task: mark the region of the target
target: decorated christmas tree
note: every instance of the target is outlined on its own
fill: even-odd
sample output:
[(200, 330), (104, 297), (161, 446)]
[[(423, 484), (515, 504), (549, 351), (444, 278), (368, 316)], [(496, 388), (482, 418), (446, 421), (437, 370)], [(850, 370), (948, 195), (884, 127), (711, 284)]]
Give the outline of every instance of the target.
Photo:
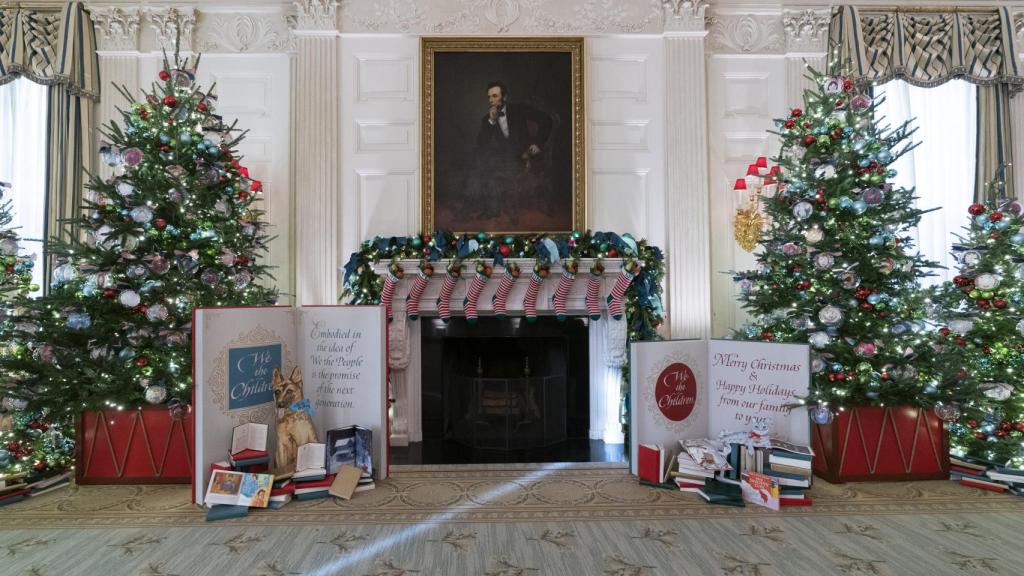
[(960, 398), (952, 398), (943, 406), (954, 416), (949, 427), (951, 450), (955, 454), (979, 457), (1002, 464), (1009, 462), (1016, 467), (1024, 465), (1021, 449), (1024, 438), (1024, 355), (1024, 232), (1021, 202), (1004, 200), (985, 204), (973, 204), (967, 209), (970, 215), (965, 234), (953, 249), (960, 267), (953, 281), (940, 287), (936, 302), (940, 311), (941, 326), (938, 330), (939, 363), (946, 388), (960, 391)]
[(812, 380), (807, 400), (815, 422), (826, 423), (843, 407), (875, 405), (932, 405), (938, 392), (926, 373), (931, 349), (924, 331), (925, 297), (917, 282), (933, 265), (915, 252), (910, 235), (922, 215), (913, 192), (888, 183), (896, 172), (889, 166), (913, 147), (909, 125), (891, 127), (875, 117), (876, 102), (836, 69), (828, 76), (809, 69), (815, 88), (804, 93), (804, 108), (794, 108), (786, 118), (776, 120), (782, 150), (774, 160), (779, 166), (767, 172), (777, 184), (766, 186), (760, 197), (767, 225), (759, 240), (758, 269), (737, 275), (743, 306), (754, 318), (737, 336), (765, 341), (810, 343), (812, 350)]
[(158, 81), (139, 103), (123, 90), (131, 105), (121, 112), (122, 122), (105, 127), (101, 156), (114, 173), (109, 179), (91, 176), (81, 217), (64, 222), (66, 234), (54, 238), (48, 248), (55, 261), (49, 294), (22, 304), (23, 310), (16, 318), (15, 336), (23, 342), (0, 368), (9, 376), (7, 395), (27, 401), (30, 410), (71, 415), (82, 409), (161, 403), (168, 397), (191, 398), (191, 320), (194, 307), (270, 304), (277, 292), (258, 283), (268, 277), (267, 267), (258, 261), (269, 241), (257, 200), (262, 187), (241, 164), (235, 148), (245, 135), (214, 113), (215, 96), (194, 84), (194, 67), (187, 63), (165, 64)]
[[(61, 433), (62, 428), (59, 423), (48, 422), (42, 414), (25, 412), (25, 402), (8, 396), (0, 388), (0, 481), (24, 475), (29, 481), (34, 477), (65, 468), (71, 461), (71, 441)], [(10, 193), (10, 185), (0, 181), (0, 273), (0, 359), (10, 355), (17, 347), (14, 337), (15, 324), (12, 319), (16, 300), (39, 288), (31, 283), (35, 258), (22, 253), (17, 230), (12, 227), (11, 201), (5, 196)]]

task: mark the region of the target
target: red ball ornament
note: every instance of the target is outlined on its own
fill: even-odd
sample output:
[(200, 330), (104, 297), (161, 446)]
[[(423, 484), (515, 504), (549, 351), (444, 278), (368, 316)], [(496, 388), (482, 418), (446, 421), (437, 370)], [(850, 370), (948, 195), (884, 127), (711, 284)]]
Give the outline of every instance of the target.
[(965, 369), (962, 368), (958, 370), (958, 377), (963, 378), (967, 377), (968, 373)]
[(991, 354), (991, 348), (988, 346), (984, 346), (983, 349), (983, 353), (987, 355)]
[(108, 298), (112, 298), (116, 295), (116, 291), (112, 288), (105, 288), (103, 292), (103, 296)]
[(959, 336), (958, 336), (953, 340), (956, 345), (962, 346), (966, 345), (966, 341), (963, 337)]
[(1002, 430), (1006, 430), (1007, 431), (1011, 430), (1011, 424), (1007, 421), (1002, 421), (1000, 424), (999, 428)]
[(969, 419), (966, 423), (967, 427), (973, 429), (978, 427), (978, 421), (974, 419)]
[(197, 109), (201, 111), (201, 112), (205, 112), (207, 111), (207, 107), (206, 104), (201, 102), (197, 105)]
[(853, 90), (854, 85), (853, 81), (849, 79), (845, 79), (843, 82), (843, 89), (845, 92), (849, 92)]
[(158, 218), (154, 220), (154, 226), (159, 229), (162, 229), (166, 227), (166, 220), (161, 218)]
[(1002, 236), (999, 232), (995, 231), (994, 231), (990, 233), (990, 239), (995, 240), (999, 240), (1003, 237)]
[(1004, 430), (998, 430), (995, 435), (1000, 438), (1004, 438), (1004, 437), (1008, 436), (1008, 432)]
[(810, 146), (814, 144), (816, 140), (814, 136), (810, 135), (806, 135), (803, 139), (803, 142), (805, 146)]
[(614, 247), (610, 247), (607, 251), (608, 256), (611, 257), (617, 257), (617, 249)]
[(978, 306), (984, 309), (988, 309), (990, 307), (990, 303), (989, 300), (983, 298), (977, 300), (976, 303)]
[(988, 217), (989, 221), (994, 222), (1000, 221), (1003, 217), (1004, 216), (1002, 212), (998, 211), (993, 211), (995, 212), (990, 213)]
[(887, 316), (887, 312), (885, 311), (880, 311), (879, 310), (878, 315), (880, 318), (886, 318)]
[(511, 248), (506, 244), (503, 244), (499, 246), (499, 250), (500, 254), (504, 257), (508, 257), (511, 252)]
[(949, 335), (952, 331), (947, 327), (943, 327), (938, 330), (938, 331), (940, 335), (944, 337)]
[(160, 148), (161, 152), (167, 153), (170, 152), (170, 146), (165, 144), (163, 145), (161, 145)]
[(968, 210), (970, 214), (975, 216), (983, 214), (986, 210), (984, 205), (979, 203), (975, 203), (970, 206)]
[(140, 357), (136, 359), (135, 364), (139, 367), (144, 367), (148, 365), (148, 359), (144, 356), (140, 356)]
[(46, 469), (47, 466), (45, 461), (38, 461), (40, 462), (36, 462), (33, 466), (34, 470), (38, 471), (42, 471)]
[(829, 373), (827, 376), (828, 380), (831, 382), (835, 382), (837, 379), (837, 375), (834, 373)]
[(761, 339), (764, 340), (769, 341), (774, 339), (775, 337), (774, 333), (773, 333), (769, 331), (763, 331), (761, 334)]
[(864, 288), (860, 288), (854, 292), (857, 299), (864, 299), (871, 294), (870, 290)]
[(974, 435), (976, 439), (980, 440), (984, 440), (988, 437), (987, 436), (984, 432), (979, 431), (974, 433)]
[(429, 243), (431, 240), (432, 239), (430, 235), (423, 235), (422, 238), (421, 238), (424, 243)]
[(176, 98), (172, 95), (168, 95), (163, 98), (163, 104), (167, 107), (171, 108), (176, 106), (177, 102)]
[(1016, 431), (1020, 432), (1024, 432), (1024, 422), (1014, 422), (1013, 427)]
[(860, 305), (861, 309), (862, 309), (866, 311), (870, 311), (874, 309), (874, 307), (871, 303), (867, 302), (864, 302)]
[(20, 448), (20, 444), (16, 441), (10, 441), (12, 442), (8, 442), (5, 446), (7, 450), (13, 452), (19, 449)]
[(1007, 304), (1006, 300), (1002, 299), (996, 299), (993, 301), (993, 305), (997, 308), (1001, 309), (1006, 308)]
[(845, 381), (847, 377), (846, 373), (840, 372), (836, 374), (836, 379), (839, 381)]
[(787, 129), (793, 129), (796, 125), (795, 121), (791, 120), (786, 120), (783, 126)]
[(838, 109), (842, 108), (844, 106), (845, 102), (846, 101), (842, 99), (838, 99), (836, 102), (835, 107)]
[(238, 199), (242, 200), (246, 200), (250, 197), (248, 192), (244, 190), (240, 190), (237, 195)]
[(164, 70), (161, 70), (158, 75), (161, 81), (167, 81), (170, 79), (170, 75), (168, 71)]
[(801, 109), (799, 108), (793, 108), (791, 112), (791, 117), (796, 118), (801, 117), (803, 113)]
[(885, 372), (883, 372), (880, 377), (883, 381), (887, 381), (891, 378), (890, 377), (889, 373)]

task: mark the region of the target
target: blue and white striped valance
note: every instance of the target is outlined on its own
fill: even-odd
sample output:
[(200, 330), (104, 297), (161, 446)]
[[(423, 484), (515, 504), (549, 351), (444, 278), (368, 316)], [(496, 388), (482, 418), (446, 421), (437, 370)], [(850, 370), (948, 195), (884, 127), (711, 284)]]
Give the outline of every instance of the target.
[(70, 2), (60, 10), (51, 12), (14, 8), (0, 8), (0, 84), (12, 81), (20, 75), (44, 84), (64, 84), (72, 94), (97, 99), (99, 95), (99, 71), (93, 24), (81, 2)]
[(835, 12), (830, 28), (830, 39), (838, 48), (838, 54), (832, 54), (852, 66), (852, 76), (860, 83), (879, 83), (898, 78), (919, 86), (934, 86), (955, 78), (981, 85), (1007, 84), (1013, 92), (1024, 90), (1024, 79), (1015, 39), (1012, 16), (1007, 8), (931, 13), (925, 12), (875, 11), (867, 7), (842, 6)]

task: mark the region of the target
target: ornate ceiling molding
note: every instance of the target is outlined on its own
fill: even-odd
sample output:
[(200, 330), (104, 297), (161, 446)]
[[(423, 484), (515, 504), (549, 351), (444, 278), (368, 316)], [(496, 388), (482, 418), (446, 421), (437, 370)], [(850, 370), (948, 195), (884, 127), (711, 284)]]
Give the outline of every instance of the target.
[(664, 11), (664, 32), (698, 32), (703, 33), (706, 29), (705, 12), (709, 5), (706, 0), (661, 0)]
[(96, 29), (97, 47), (99, 51), (138, 51), (139, 28), (141, 15), (138, 7), (130, 7), (123, 9), (117, 6), (91, 6), (89, 10)]
[(342, 31), (351, 32), (425, 34), (521, 34), (660, 33), (663, 16), (661, 0), (479, 0), (432, 0), (429, 9), (422, 8), (423, 2), (418, 0), (344, 0), (340, 3)]
[(281, 13), (237, 13), (235, 14), (203, 14), (199, 24), (199, 49), (205, 52), (287, 52), (295, 50), (296, 40), (290, 28), (288, 19)]
[[(169, 55), (177, 49), (183, 52), (193, 52), (193, 31), (196, 27), (197, 15), (195, 7), (144, 7), (151, 28), (156, 35), (159, 49), (166, 50)], [(176, 45), (180, 37), (180, 47)]]
[(294, 22), (294, 32), (301, 34), (305, 32), (338, 32), (337, 15), (339, 4), (338, 0), (295, 0), (296, 16)]
[(831, 17), (831, 9), (820, 10), (808, 9), (806, 10), (784, 10), (782, 21), (786, 34), (786, 52), (791, 53), (828, 53), (828, 30)]
[(711, 20), (711, 25), (708, 36), (708, 51), (715, 53), (782, 53), (785, 48), (785, 37), (781, 20), (777, 15), (725, 14), (716, 14)]

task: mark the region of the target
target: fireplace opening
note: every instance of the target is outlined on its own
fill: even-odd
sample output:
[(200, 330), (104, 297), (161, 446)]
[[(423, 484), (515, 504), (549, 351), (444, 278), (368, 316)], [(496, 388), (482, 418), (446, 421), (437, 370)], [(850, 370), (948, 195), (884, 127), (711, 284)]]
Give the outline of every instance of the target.
[[(533, 324), (522, 318), (500, 319), (482, 316), (475, 325), (454, 317), (448, 325), (437, 319), (423, 319), (421, 329), (422, 442), (411, 443), (408, 448), (392, 450), (392, 464), (415, 464), (621, 461), (621, 454), (606, 454), (603, 441), (589, 439), (590, 403), (589, 318), (580, 317), (561, 322), (552, 317), (541, 317)], [(621, 452), (621, 445), (614, 445), (613, 451)]]

